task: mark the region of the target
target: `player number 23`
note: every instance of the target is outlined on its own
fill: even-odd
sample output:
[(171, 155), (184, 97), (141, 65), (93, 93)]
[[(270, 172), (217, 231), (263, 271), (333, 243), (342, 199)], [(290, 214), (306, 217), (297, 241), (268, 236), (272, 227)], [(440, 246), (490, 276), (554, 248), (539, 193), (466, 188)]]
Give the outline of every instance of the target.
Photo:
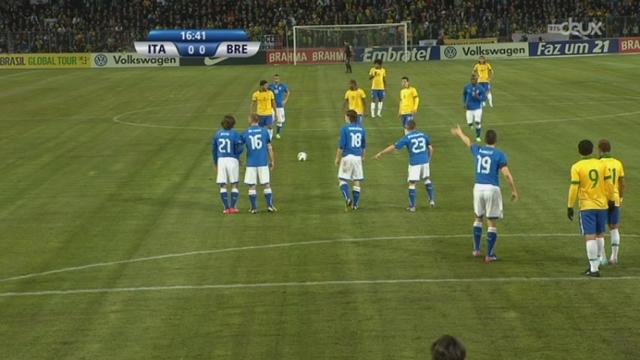
[(489, 157), (485, 157), (478, 155), (477, 156), (477, 173), (483, 174), (487, 174), (490, 172), (491, 162), (491, 158)]
[(412, 147), (411, 149), (412, 153), (418, 153), (422, 152), (426, 150), (426, 142), (424, 138), (418, 138), (416, 139), (412, 139), (411, 142)]

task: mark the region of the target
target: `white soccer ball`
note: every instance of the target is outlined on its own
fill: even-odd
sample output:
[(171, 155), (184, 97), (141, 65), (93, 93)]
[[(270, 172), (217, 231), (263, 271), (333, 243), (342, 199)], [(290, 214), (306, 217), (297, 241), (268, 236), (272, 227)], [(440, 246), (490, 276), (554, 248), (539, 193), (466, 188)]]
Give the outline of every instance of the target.
[(298, 162), (299, 161), (306, 161), (307, 159), (307, 153), (303, 152), (299, 152), (297, 155)]

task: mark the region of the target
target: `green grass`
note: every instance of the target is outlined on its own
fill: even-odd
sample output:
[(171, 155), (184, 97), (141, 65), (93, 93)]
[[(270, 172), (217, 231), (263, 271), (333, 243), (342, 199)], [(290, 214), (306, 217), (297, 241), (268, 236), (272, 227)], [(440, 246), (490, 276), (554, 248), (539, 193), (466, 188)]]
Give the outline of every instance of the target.
[[(339, 128), (342, 124), (341, 103), (349, 78), (340, 66), (261, 66), (205, 68), (0, 72), (0, 285), (0, 354), (5, 359), (426, 359), (430, 343), (444, 333), (456, 335), (467, 345), (470, 359), (640, 359), (640, 285), (640, 267), (638, 178), (640, 98), (640, 57), (595, 57), (568, 59), (495, 61), (494, 108), (485, 110), (485, 128), (495, 128), (522, 196), (518, 203), (505, 202), (505, 219), (500, 222), (497, 252), (503, 260), (487, 266), (471, 256), (473, 164), (469, 152), (447, 132), (452, 124), (465, 122), (459, 96), (470, 73), (472, 62), (388, 64), (389, 86), (383, 119), (367, 119), (369, 155), (396, 140), (401, 135), (396, 115), (400, 76), (408, 75), (422, 96), (417, 122), (432, 138), (436, 154), (431, 166), (438, 206), (430, 210), (420, 186), (417, 213), (406, 213), (406, 153), (395, 153), (377, 162), (367, 158), (360, 211), (345, 214), (337, 186), (334, 156)], [(292, 88), (284, 139), (275, 142), (276, 168), (271, 177), (278, 214), (247, 214), (246, 186), (241, 188), (241, 215), (222, 216), (209, 153), (210, 138), (224, 113), (236, 114), (244, 128), (251, 91), (277, 71)], [(577, 223), (565, 219), (569, 168), (577, 158), (576, 145), (581, 138), (610, 138), (616, 156), (625, 162), (628, 188), (623, 211), (621, 266), (604, 268), (602, 280), (581, 279), (587, 260)], [(6, 296), (11, 293), (63, 290), (183, 286), (194, 287), (137, 291)], [(201, 254), (105, 265), (11, 280), (7, 278), (65, 268), (203, 250)], [(305, 285), (223, 288), (203, 288), (207, 285), (321, 282)], [(366, 90), (368, 65), (354, 65), (354, 76)], [(318, 240), (381, 238), (374, 241), (309, 243)], [(299, 150), (310, 154), (307, 163), (296, 162)], [(423, 282), (380, 283), (375, 281), (413, 279)], [(250, 247), (221, 253), (208, 250)]]

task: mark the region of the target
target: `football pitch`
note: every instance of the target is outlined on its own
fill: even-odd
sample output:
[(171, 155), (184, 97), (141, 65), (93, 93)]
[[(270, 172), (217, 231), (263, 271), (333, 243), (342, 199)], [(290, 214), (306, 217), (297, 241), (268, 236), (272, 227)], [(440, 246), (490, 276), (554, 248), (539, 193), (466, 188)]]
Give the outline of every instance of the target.
[[(473, 158), (461, 142), (449, 134), (449, 127), (465, 121), (460, 97), (474, 64), (469, 61), (387, 64), (388, 86), (383, 118), (365, 119), (368, 149), (360, 210), (346, 212), (338, 189), (334, 161), (339, 129), (343, 124), (342, 103), (348, 80), (354, 77), (369, 95), (368, 64), (354, 64), (354, 74), (344, 74), (344, 66), (260, 66), (162, 69), (0, 71), (0, 358), (9, 359), (427, 359), (430, 343), (444, 333), (458, 336), (466, 346), (469, 359), (640, 359), (640, 238), (639, 211), (640, 57), (613, 56), (564, 59), (495, 61), (494, 108), (484, 109), (484, 128), (498, 131), (498, 147), (505, 151), (522, 199), (511, 204), (507, 184), (502, 180), (506, 216), (498, 224), (497, 263), (487, 264), (471, 256)], [(241, 185), (240, 215), (223, 215), (210, 156), (210, 139), (225, 113), (236, 114), (239, 129), (245, 128), (252, 94), (261, 79), (269, 80), (278, 72), (291, 91), (284, 137), (273, 143), (276, 159), (272, 182), (276, 214), (267, 213), (260, 190), (257, 215), (248, 214), (247, 186)], [(627, 189), (622, 212), (620, 265), (601, 267), (602, 279), (584, 278), (587, 260), (577, 221), (565, 218), (570, 165), (578, 159), (577, 144), (582, 138), (611, 140), (614, 155), (625, 163)], [(431, 137), (435, 151), (431, 166), (437, 206), (429, 209), (424, 187), (418, 186), (417, 213), (407, 213), (407, 155), (403, 150), (374, 161), (371, 156), (402, 136), (397, 111), (401, 77), (407, 75), (422, 98), (416, 122)], [(297, 162), (296, 153), (308, 152), (307, 162)]]

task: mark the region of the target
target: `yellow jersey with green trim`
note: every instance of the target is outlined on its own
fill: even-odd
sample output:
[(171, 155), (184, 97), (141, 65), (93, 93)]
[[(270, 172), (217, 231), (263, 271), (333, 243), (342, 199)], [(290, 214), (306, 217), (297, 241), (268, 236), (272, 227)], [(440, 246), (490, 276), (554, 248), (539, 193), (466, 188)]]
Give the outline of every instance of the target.
[(273, 108), (272, 103), (275, 98), (273, 92), (269, 90), (263, 91), (257, 90), (259, 91), (254, 92), (252, 96), (252, 101), (255, 101), (257, 103), (256, 114), (262, 116), (273, 115)]
[(611, 176), (611, 180), (614, 190), (614, 199), (616, 206), (620, 206), (620, 191), (619, 193), (620, 180), (624, 178), (624, 168), (622, 162), (608, 155), (601, 156), (601, 161), (605, 163), (606, 167), (609, 169)]
[(410, 87), (404, 88), (400, 91), (400, 98), (399, 113), (402, 115), (411, 113), (417, 111), (419, 100), (418, 94), (417, 90), (413, 87), (409, 86)]
[(356, 113), (360, 115), (364, 114), (364, 100), (366, 97), (365, 91), (359, 88), (355, 90), (348, 89), (345, 94), (344, 99), (348, 101), (348, 109), (356, 111)]
[(473, 72), (477, 74), (478, 76), (478, 82), (489, 82), (490, 80), (490, 72), (493, 72), (491, 65), (485, 62), (486, 63), (482, 64), (478, 63), (474, 65)]
[(611, 175), (609, 170), (604, 162), (595, 158), (585, 158), (573, 164), (571, 168), (571, 183), (568, 196), (568, 207), (573, 208), (577, 197), (579, 204), (579, 210), (589, 210), (608, 209), (608, 200), (613, 200), (613, 187), (611, 181)]
[(369, 72), (369, 76), (372, 76), (372, 82), (371, 89), (374, 90), (384, 90), (385, 88), (384, 83), (384, 79), (386, 76), (386, 70), (383, 68), (378, 69), (374, 67), (372, 68), (371, 68)]

